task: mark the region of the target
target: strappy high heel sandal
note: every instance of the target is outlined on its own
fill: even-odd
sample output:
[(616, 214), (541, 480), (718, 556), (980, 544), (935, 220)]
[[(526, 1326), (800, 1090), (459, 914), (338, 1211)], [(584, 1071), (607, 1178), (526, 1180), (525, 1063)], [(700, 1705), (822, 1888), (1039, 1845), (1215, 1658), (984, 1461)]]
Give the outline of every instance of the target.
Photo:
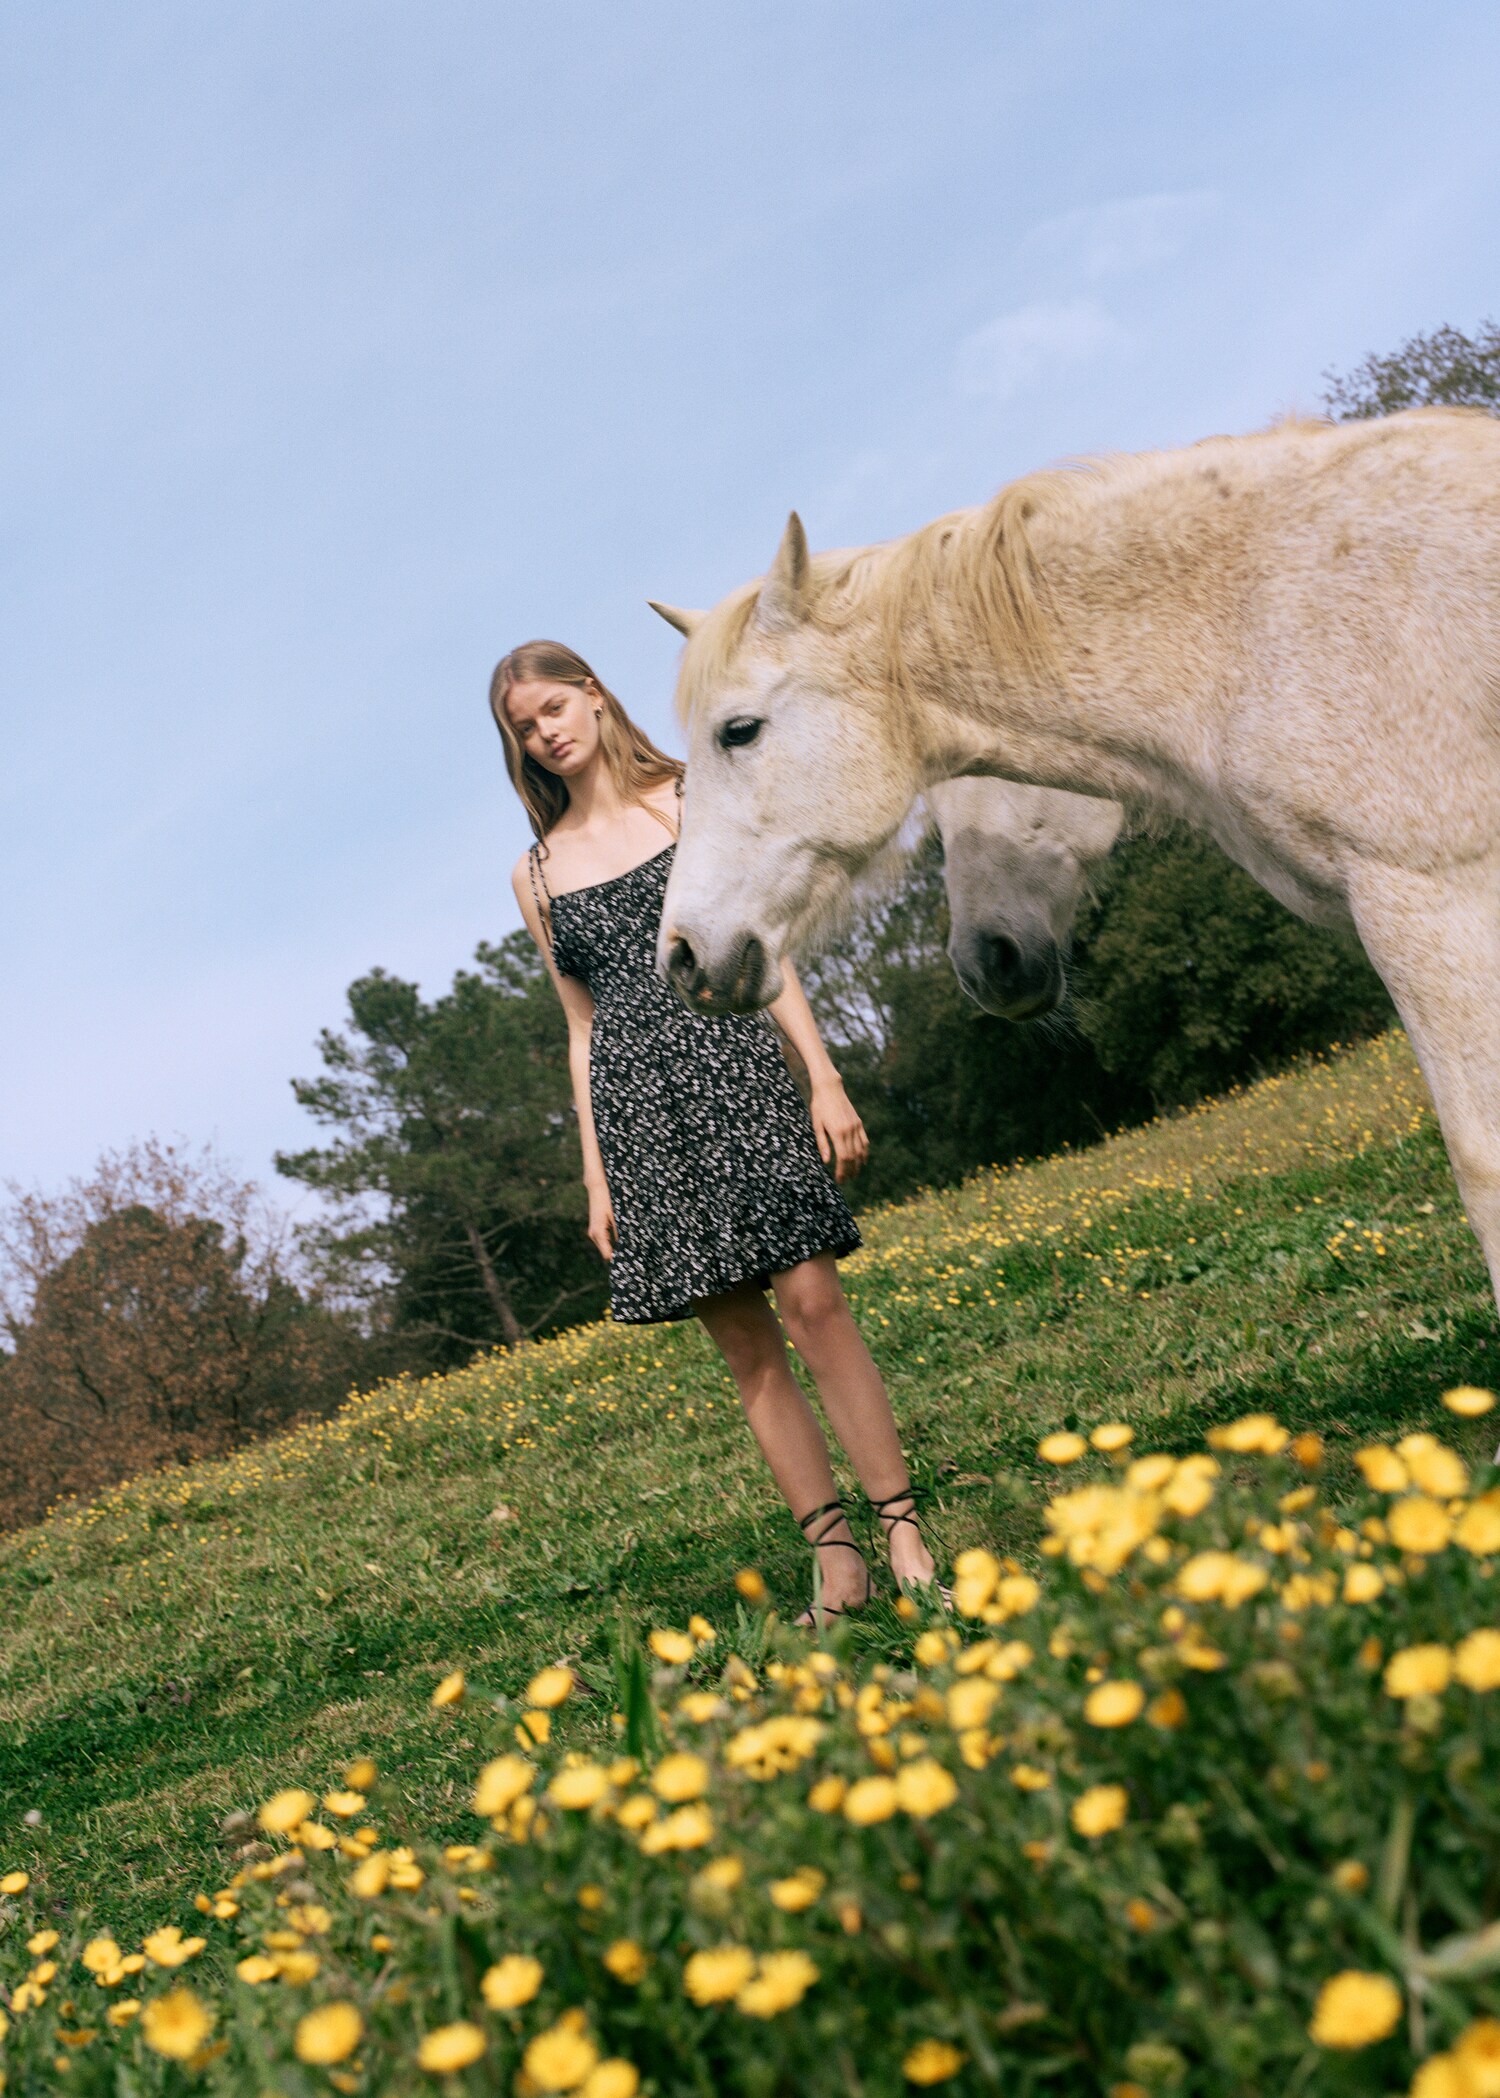
[(856, 1613), (868, 1600), (871, 1586), (868, 1566), (863, 1553), (853, 1539), (836, 1537), (830, 1533), (847, 1523), (847, 1514), (841, 1498), (836, 1497), (798, 1519), (799, 1526), (815, 1553), (823, 1547), (847, 1549), (859, 1558), (866, 1575), (866, 1592), (860, 1602), (831, 1607), (824, 1606), (819, 1599), (795, 1620), (799, 1625), (816, 1628), (819, 1623)]
[[(882, 1500), (867, 1499), (869, 1507), (884, 1531), (888, 1545), (893, 1531), (903, 1524), (914, 1529), (925, 1544), (917, 1511), (917, 1492), (911, 1487)], [(898, 1587), (904, 1592), (913, 1591), (936, 1595), (945, 1611), (952, 1612), (953, 1594), (934, 1574), (930, 1582), (898, 1581)]]

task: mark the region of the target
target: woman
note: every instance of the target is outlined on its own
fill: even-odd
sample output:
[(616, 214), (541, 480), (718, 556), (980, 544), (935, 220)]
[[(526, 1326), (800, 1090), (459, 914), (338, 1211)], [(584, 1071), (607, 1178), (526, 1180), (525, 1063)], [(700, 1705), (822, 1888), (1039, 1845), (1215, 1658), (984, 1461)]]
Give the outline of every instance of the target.
[(863, 1163), (868, 1142), (793, 975), (770, 1012), (812, 1077), (811, 1115), (792, 1081), (773, 1033), (759, 1017), (704, 1018), (688, 1012), (656, 974), (655, 950), (682, 789), (682, 765), (658, 751), (578, 655), (558, 643), (533, 641), (508, 654), (495, 670), (490, 697), (509, 772), (538, 840), (512, 877), (523, 916), (545, 959), (568, 1019), (570, 1064), (589, 1202), (589, 1237), (611, 1268), (612, 1316), (630, 1323), (698, 1316), (722, 1353), (774, 1478), (818, 1557), (822, 1614), (835, 1617), (867, 1600), (871, 1581), (834, 1484), (827, 1443), (789, 1365), (783, 1334), (763, 1292), (772, 1288), (783, 1326), (817, 1385), (828, 1418), (884, 1528), (896, 1581), (925, 1586), (935, 1579), (885, 1388), (846, 1303), (834, 1262), (861, 1242), (853, 1218), (819, 1158), (843, 1177)]

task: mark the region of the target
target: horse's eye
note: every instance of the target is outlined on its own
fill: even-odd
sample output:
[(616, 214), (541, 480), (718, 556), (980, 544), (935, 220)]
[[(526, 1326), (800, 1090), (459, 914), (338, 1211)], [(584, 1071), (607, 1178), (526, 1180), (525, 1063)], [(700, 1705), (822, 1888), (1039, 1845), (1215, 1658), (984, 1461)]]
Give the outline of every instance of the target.
[(745, 717), (735, 717), (724, 723), (719, 730), (718, 740), (723, 748), (744, 748), (755, 742), (764, 723), (760, 719)]

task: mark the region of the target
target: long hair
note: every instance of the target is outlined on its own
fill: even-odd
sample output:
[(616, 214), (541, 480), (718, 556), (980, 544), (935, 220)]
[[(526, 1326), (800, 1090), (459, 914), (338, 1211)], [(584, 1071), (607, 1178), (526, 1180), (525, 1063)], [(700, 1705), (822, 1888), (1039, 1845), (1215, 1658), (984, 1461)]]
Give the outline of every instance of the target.
[[(524, 753), (505, 709), (509, 690), (517, 683), (541, 680), (591, 687), (600, 702), (601, 751), (620, 799), (643, 804), (650, 788), (683, 777), (685, 766), (656, 747), (582, 657), (562, 643), (535, 639), (510, 651), (497, 665), (490, 684), (490, 707), (501, 737), (507, 771), (538, 840), (544, 839), (571, 803), (567, 783)], [(668, 830), (671, 824), (646, 804)]]

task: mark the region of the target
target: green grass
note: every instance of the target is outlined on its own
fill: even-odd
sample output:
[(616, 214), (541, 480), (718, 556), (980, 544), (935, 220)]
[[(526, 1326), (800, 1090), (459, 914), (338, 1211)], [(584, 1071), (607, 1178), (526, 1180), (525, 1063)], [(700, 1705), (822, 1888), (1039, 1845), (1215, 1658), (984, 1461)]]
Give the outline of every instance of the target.
[[(465, 1708), (431, 1712), (432, 1685), (462, 1665), (474, 1696), (514, 1694), (540, 1663), (570, 1656), (594, 1691), (569, 1720), (582, 1738), (607, 1736), (614, 1617), (678, 1624), (695, 1608), (732, 1625), (734, 1570), (758, 1564), (788, 1614), (806, 1600), (807, 1557), (761, 1466), (725, 1375), (699, 1329), (596, 1326), (447, 1377), (377, 1390), (320, 1424), (225, 1462), (147, 1478), (0, 1545), (0, 1864), (29, 1866), (54, 1910), (96, 1902), (122, 1936), (170, 1918), (229, 1869), (221, 1818), (289, 1781), (326, 1784), (349, 1755), (375, 1754), (413, 1823), (462, 1836), (480, 1726)], [(1210, 1422), (1261, 1407), (1336, 1439), (1430, 1423), (1442, 1388), (1500, 1373), (1500, 1340), (1481, 1258), (1462, 1218), (1432, 1115), (1404, 1038), (1394, 1035), (1080, 1154), (996, 1172), (867, 1218), (867, 1248), (844, 1267), (853, 1300), (887, 1376), (917, 1476), (934, 1491), (933, 1525), (946, 1552), (980, 1540), (1024, 1556), (1037, 1537), (1038, 1434), (1123, 1417), (1161, 1448), (1188, 1447)], [(895, 1617), (876, 1611), (859, 1638), (891, 1639)]]

